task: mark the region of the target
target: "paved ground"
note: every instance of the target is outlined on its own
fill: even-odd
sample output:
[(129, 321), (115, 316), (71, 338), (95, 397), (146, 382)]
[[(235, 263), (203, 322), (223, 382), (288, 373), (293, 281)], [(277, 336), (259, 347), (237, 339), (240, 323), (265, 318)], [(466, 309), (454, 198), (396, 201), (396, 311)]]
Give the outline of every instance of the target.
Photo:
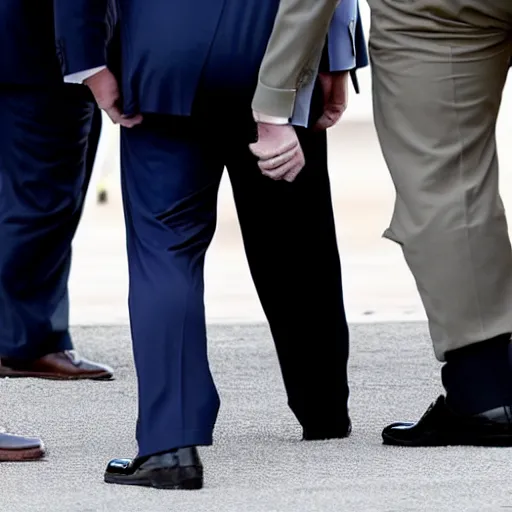
[(215, 326), (210, 329), (211, 362), (223, 402), (214, 447), (202, 450), (206, 471), (206, 488), (201, 492), (187, 493), (112, 486), (102, 483), (102, 472), (109, 457), (134, 454), (133, 430), (136, 411), (135, 381), (130, 352), (128, 330), (124, 327), (95, 327), (74, 329), (77, 345), (89, 356), (112, 363), (117, 368), (117, 380), (111, 383), (67, 383), (9, 380), (0, 382), (2, 421), (13, 429), (44, 435), (50, 450), (48, 461), (38, 463), (2, 464), (0, 468), (0, 511), (5, 512), (317, 512), (469, 512), (498, 511), (512, 508), (512, 486), (510, 482), (510, 449), (451, 448), (441, 449), (397, 449), (380, 445), (381, 426), (395, 419), (416, 418), (439, 392), (437, 381), (439, 368), (432, 357), (424, 323), (352, 326), (352, 360), (351, 364), (353, 435), (349, 440), (308, 443), (300, 442), (300, 431), (288, 410), (269, 334), (264, 326)]

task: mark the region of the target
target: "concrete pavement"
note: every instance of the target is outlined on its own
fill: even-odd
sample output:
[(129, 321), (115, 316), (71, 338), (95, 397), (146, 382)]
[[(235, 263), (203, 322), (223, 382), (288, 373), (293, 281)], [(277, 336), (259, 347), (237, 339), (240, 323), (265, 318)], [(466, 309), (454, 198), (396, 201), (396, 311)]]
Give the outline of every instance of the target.
[(210, 359), (223, 402), (213, 447), (201, 450), (206, 468), (205, 490), (198, 492), (178, 492), (113, 486), (102, 483), (102, 473), (109, 458), (135, 454), (133, 435), (136, 412), (136, 383), (131, 359), (129, 335), (127, 327), (98, 327), (73, 329), (78, 348), (89, 356), (115, 365), (118, 379), (110, 383), (93, 382), (69, 383), (11, 379), (0, 381), (1, 421), (11, 429), (43, 435), (50, 450), (46, 463), (0, 464), (0, 512), (410, 512), (497, 512), (512, 508), (512, 486), (510, 482), (510, 450), (470, 448), (403, 449), (381, 446), (380, 428), (396, 419), (416, 419), (439, 393), (439, 368), (432, 355), (424, 323), (352, 325), (352, 356), (350, 371), (352, 387), (351, 410), (355, 433), (347, 440), (307, 443), (300, 441), (301, 432), (288, 409), (268, 329), (264, 326), (211, 326)]

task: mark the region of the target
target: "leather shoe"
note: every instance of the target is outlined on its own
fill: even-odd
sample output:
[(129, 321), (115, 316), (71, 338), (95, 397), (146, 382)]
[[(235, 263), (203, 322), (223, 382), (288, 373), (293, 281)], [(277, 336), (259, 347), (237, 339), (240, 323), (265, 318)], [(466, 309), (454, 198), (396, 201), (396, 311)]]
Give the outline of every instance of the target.
[(110, 367), (80, 358), (74, 351), (65, 351), (46, 355), (36, 360), (29, 361), (4, 358), (0, 358), (0, 378), (10, 377), (11, 378), (37, 378), (59, 380), (77, 380), (81, 379), (102, 380), (109, 380), (113, 378), (113, 371)]
[(38, 460), (44, 457), (45, 453), (45, 449), (41, 440), (37, 438), (31, 438), (0, 432), (0, 461), (5, 462), (30, 461)]
[(131, 459), (113, 459), (108, 465), (104, 477), (106, 483), (126, 485), (135, 485), (162, 489), (185, 490), (197, 490), (203, 488), (203, 467), (196, 447), (187, 447), (148, 457)]
[(341, 427), (329, 428), (308, 428), (303, 430), (303, 441), (314, 441), (334, 439), (339, 439), (349, 437), (352, 431), (352, 425), (350, 419), (348, 419), (347, 424)]
[(385, 428), (382, 433), (383, 443), (387, 445), (418, 447), (449, 446), (473, 446), (506, 447), (512, 446), (512, 406), (505, 406), (474, 415), (463, 415), (452, 410), (446, 403), (445, 397), (441, 396), (436, 402), (432, 404), (420, 420), (416, 423), (394, 423)]

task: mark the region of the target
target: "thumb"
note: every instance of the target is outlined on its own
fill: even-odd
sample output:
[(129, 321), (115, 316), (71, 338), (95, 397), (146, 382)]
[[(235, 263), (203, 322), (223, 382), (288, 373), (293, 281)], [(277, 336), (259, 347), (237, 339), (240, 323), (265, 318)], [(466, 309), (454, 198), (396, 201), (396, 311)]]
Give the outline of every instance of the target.
[(330, 104), (326, 106), (326, 107), (322, 115), (316, 123), (314, 127), (315, 130), (322, 131), (332, 127), (340, 120), (345, 109), (343, 105)]

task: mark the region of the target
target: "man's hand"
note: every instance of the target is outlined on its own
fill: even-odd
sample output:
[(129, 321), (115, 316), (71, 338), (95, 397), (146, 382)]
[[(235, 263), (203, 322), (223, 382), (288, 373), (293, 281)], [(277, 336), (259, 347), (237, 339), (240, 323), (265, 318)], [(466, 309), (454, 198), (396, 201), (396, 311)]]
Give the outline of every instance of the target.
[(305, 162), (304, 156), (294, 128), (290, 125), (278, 125), (263, 123), (257, 123), (258, 129), (258, 138), (257, 142), (250, 145), (250, 149), (255, 156), (259, 158), (258, 164), (263, 175), (275, 180), (284, 180), (290, 182), (294, 181), (297, 176), (304, 166)]
[(99, 107), (107, 113), (113, 123), (118, 124), (124, 127), (130, 128), (142, 122), (142, 115), (137, 115), (132, 117), (128, 117), (123, 114), (120, 107), (120, 94), (117, 81), (113, 74), (106, 68), (87, 79), (84, 82), (91, 90)]
[(314, 126), (314, 130), (325, 130), (333, 126), (339, 121), (347, 107), (348, 101), (348, 87), (349, 71), (342, 71), (344, 72), (319, 73), (319, 79), (322, 87), (324, 99), (324, 107), (323, 114)]

